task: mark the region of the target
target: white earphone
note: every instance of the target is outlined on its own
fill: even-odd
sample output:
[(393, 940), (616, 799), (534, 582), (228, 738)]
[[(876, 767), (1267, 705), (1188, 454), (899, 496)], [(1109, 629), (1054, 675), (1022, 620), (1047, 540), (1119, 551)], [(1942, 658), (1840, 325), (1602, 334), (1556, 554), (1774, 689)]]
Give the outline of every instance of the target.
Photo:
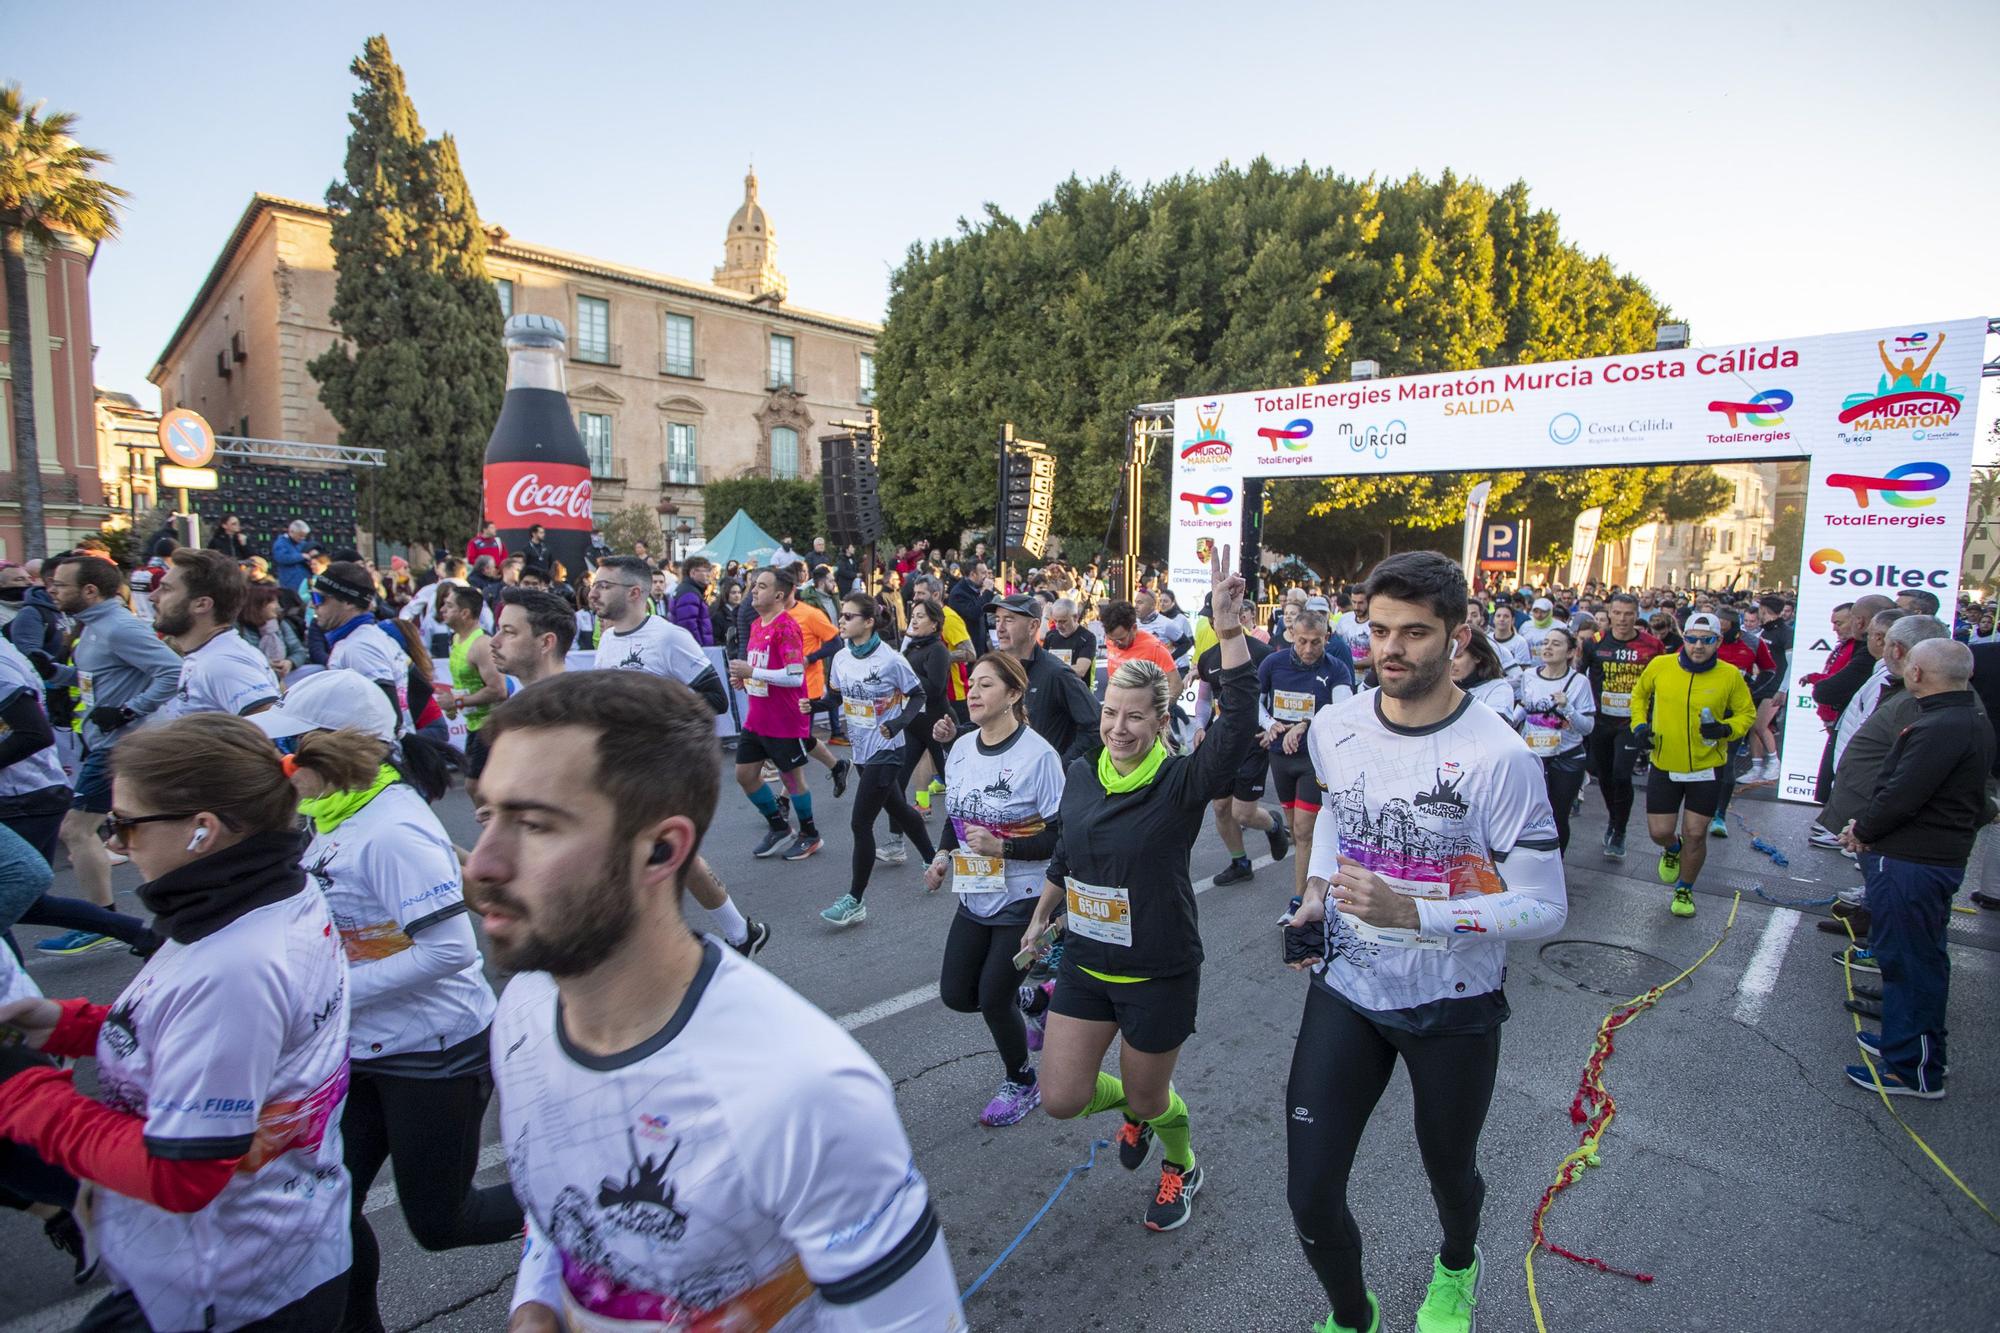
[(209, 836), (209, 831), (205, 828), (198, 828), (187, 845), (186, 850), (190, 852), (198, 851), (205, 843)]
[(1461, 645), (1454, 640), (1450, 646), (1448, 654), (1448, 660), (1455, 659), (1459, 654)]

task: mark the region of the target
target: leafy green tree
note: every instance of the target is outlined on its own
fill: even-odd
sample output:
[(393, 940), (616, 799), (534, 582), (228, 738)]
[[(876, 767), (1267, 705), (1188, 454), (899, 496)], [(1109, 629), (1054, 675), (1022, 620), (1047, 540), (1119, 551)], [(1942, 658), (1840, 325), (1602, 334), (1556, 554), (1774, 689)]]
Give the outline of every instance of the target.
[(814, 481), (745, 475), (708, 482), (703, 491), (704, 521), (711, 537), (741, 509), (773, 539), (795, 538), (795, 549), (803, 549), (813, 536), (827, 533), (822, 513), (821, 485)]
[[(896, 274), (877, 361), (885, 509), (899, 535), (944, 534), (987, 526), (993, 502), (992, 442), (1001, 420), (1052, 446), (1059, 463), (1055, 529), (1100, 534), (1107, 528), (1124, 458), (1128, 411), (1135, 403), (1344, 378), (1348, 360), (1365, 355), (1391, 376), (1648, 349), (1667, 310), (1642, 285), (1563, 240), (1554, 215), (1531, 208), (1524, 183), (1495, 192), (1452, 174), (1384, 183), (1258, 161), (1136, 188), (1119, 177), (1064, 181), (1025, 224), (991, 207), (951, 239), (912, 247)], [(1669, 506), (1699, 497), (1679, 469), (1643, 469), (1621, 480), (1621, 470), (1339, 478), (1270, 488), (1266, 542), (1333, 570), (1358, 572), (1391, 550), (1417, 543), (1454, 549), (1467, 488), (1487, 475), (1496, 482), (1488, 507), (1497, 517), (1566, 510), (1562, 523), (1536, 522), (1543, 555), (1568, 541), (1575, 509), (1605, 503), (1608, 541)], [(1155, 453), (1143, 503), (1150, 550), (1163, 546), (1172, 469)]]
[(62, 233), (95, 243), (117, 235), (119, 207), (127, 192), (96, 177), (95, 172), (112, 161), (104, 152), (78, 144), (70, 135), (77, 121), (73, 113), (42, 114), (43, 103), (27, 106), (19, 84), (0, 85), (0, 257), (8, 317), (12, 438), (18, 451), (14, 471), (20, 485), (24, 559), (37, 559), (48, 554), (41, 471), (36, 459), (40, 451), (34, 400), (34, 379), (27, 268), (29, 246), (45, 251), (55, 247)]
[(603, 526), (605, 543), (616, 553), (631, 554), (637, 543), (644, 542), (656, 558), (667, 549), (659, 516), (653, 505), (632, 504), (619, 508)]
[(451, 136), (428, 140), (385, 38), (370, 36), (350, 71), (362, 82), (351, 113), (345, 178), (328, 188), (337, 283), (331, 314), (346, 340), (309, 364), (324, 403), (342, 427), (342, 443), (384, 448), (388, 459), (379, 476), (362, 477), (362, 510), (378, 512), (382, 537), (411, 542), (457, 541), (482, 519), (481, 473), (484, 451), (504, 397), (506, 367), (500, 307), (486, 267), (487, 242)]

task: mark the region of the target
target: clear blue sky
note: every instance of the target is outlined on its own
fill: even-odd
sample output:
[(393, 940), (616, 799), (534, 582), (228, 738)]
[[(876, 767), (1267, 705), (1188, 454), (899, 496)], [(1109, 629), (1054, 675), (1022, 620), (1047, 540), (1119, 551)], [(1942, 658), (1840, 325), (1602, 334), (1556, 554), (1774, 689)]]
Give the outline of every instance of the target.
[(317, 201), (341, 166), (353, 80), (345, 68), (369, 33), (386, 31), (428, 131), (455, 133), (482, 216), (525, 240), (700, 279), (720, 260), (722, 232), (754, 158), (795, 302), (858, 317), (881, 317), (891, 270), (911, 242), (946, 236), (989, 201), (1024, 216), (1068, 173), (1146, 180), (1256, 157), (1391, 177), (1450, 168), (1497, 186), (1521, 177), (1575, 241), (1640, 277), (1684, 316), (1704, 344), (2000, 312), (2000, 192), (1990, 126), (2000, 3), (1940, 3), (1406, 4), (1017, 3), (995, 11), (931, 4), (373, 4), (37, 4), (0, 0), (6, 34), (0, 76), (81, 117), (80, 137), (116, 156), (108, 178), (134, 191), (123, 237), (100, 256), (93, 286), (98, 383), (155, 400), (144, 378), (253, 190)]

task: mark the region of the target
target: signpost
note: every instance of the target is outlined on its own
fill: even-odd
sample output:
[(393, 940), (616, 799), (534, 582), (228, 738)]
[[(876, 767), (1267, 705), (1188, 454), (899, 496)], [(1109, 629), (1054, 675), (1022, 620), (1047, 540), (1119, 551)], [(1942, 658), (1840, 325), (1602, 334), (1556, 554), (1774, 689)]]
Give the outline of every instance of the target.
[(213, 429), (201, 415), (191, 409), (177, 407), (162, 414), (158, 429), (160, 444), (170, 462), (160, 467), (160, 485), (177, 487), (179, 511), (186, 523), (186, 545), (201, 546), (199, 518), (192, 510), (188, 491), (195, 489), (217, 489), (217, 473), (206, 466), (215, 455), (216, 439)]

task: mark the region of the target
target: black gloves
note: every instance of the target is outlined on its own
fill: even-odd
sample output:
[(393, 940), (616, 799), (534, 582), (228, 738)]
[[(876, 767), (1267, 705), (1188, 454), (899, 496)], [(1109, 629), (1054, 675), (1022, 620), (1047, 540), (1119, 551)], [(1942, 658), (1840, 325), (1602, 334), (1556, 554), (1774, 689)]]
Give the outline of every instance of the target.
[(1641, 723), (1632, 727), (1630, 731), (1631, 742), (1636, 747), (1643, 749), (1649, 749), (1652, 738), (1652, 730), (1649, 723)]
[(132, 710), (124, 706), (102, 705), (93, 709), (87, 716), (87, 722), (104, 732), (114, 731), (134, 721), (138, 715)]
[(49, 654), (40, 650), (32, 650), (25, 655), (43, 681), (50, 681), (58, 674), (60, 667)]
[(1706, 740), (1722, 740), (1727, 739), (1730, 733), (1730, 725), (1722, 720), (1700, 723), (1699, 729), (1700, 735)]

